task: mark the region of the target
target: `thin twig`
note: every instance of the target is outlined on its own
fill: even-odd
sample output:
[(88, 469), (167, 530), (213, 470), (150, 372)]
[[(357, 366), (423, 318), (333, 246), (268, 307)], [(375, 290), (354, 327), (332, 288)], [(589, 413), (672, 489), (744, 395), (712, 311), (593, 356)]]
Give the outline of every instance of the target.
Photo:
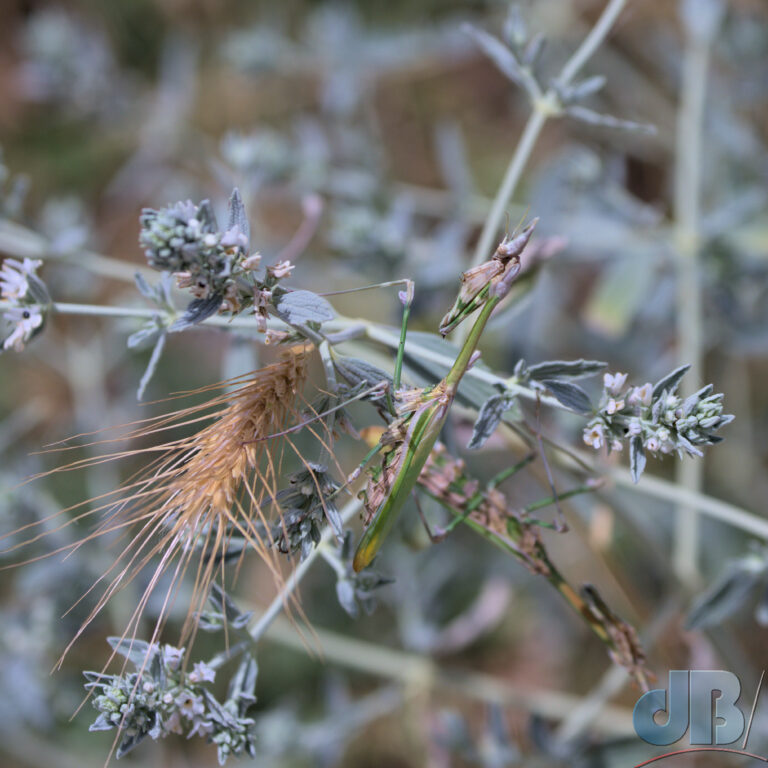
[[(689, 34), (685, 51), (677, 129), (674, 207), (675, 212), (678, 278), (678, 358), (682, 364), (690, 364), (690, 370), (680, 386), (683, 398), (691, 395), (701, 386), (703, 361), (702, 328), (703, 319), (699, 264), (702, 130), (711, 42), (708, 36)], [(683, 506), (678, 512), (675, 531), (673, 559), (675, 573), (684, 584), (694, 588), (699, 579), (699, 522), (695, 507)], [(702, 486), (704, 463), (688, 461), (678, 467), (677, 478), (681, 485), (691, 491), (698, 492)]]
[[(321, 647), (323, 660), (372, 675), (400, 681), (410, 686), (436, 689), (456, 693), (477, 701), (515, 707), (554, 720), (564, 720), (580, 701), (580, 697), (563, 692), (537, 690), (520, 687), (492, 675), (439, 666), (429, 657), (385, 647), (374, 643), (359, 640), (326, 630), (314, 628), (314, 633)], [(611, 736), (625, 736), (634, 734), (631, 711), (610, 705), (603, 710), (600, 719), (594, 725), (595, 731)], [(305, 646), (294, 625), (285, 619), (273, 623), (264, 637), (285, 647), (304, 652)]]
[[(497, 235), (507, 207), (512, 198), (538, 138), (548, 118), (560, 113), (559, 102), (556, 89), (553, 85), (538, 99), (533, 102), (533, 110), (527, 121), (495, 197), (475, 249), (472, 261), (474, 267), (490, 258), (494, 239)], [(557, 85), (562, 88), (570, 83), (604, 40), (626, 4), (627, 0), (611, 0), (592, 29), (565, 65), (556, 80)], [(466, 331), (460, 326), (457, 338), (461, 342)]]
[[(331, 526), (327, 526), (323, 532), (320, 542), (300, 564), (293, 571), (278, 594), (263, 613), (259, 617), (255, 625), (249, 628), (249, 633), (253, 641), (258, 641), (287, 605), (291, 596), (316, 560), (322, 553), (322, 549), (328, 545), (334, 534)], [(358, 499), (352, 499), (342, 510), (340, 514), (343, 523), (348, 523), (360, 509), (361, 503)]]

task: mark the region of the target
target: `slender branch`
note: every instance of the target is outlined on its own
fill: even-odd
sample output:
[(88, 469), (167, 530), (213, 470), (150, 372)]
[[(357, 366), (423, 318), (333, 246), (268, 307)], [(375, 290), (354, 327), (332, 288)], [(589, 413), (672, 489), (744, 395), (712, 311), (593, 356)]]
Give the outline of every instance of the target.
[[(429, 657), (388, 648), (374, 643), (358, 640), (322, 629), (313, 628), (325, 661), (369, 674), (399, 681), (409, 686), (434, 687), (443, 691), (456, 693), (478, 701), (516, 707), (556, 721), (565, 719), (580, 701), (580, 697), (557, 691), (533, 690), (514, 685), (496, 676), (437, 666)], [(612, 736), (626, 736), (634, 733), (631, 712), (624, 708), (609, 706), (603, 709), (600, 719), (594, 725), (596, 731)], [(286, 620), (279, 620), (271, 626), (265, 637), (285, 647), (305, 653), (306, 648), (295, 627)]]
[[(527, 121), (484, 224), (473, 255), (472, 266), (478, 266), (490, 257), (494, 239), (497, 235), (506, 209), (512, 198), (538, 138), (548, 118), (560, 114), (561, 109), (556, 89), (553, 85), (539, 98), (533, 101), (533, 110)], [(628, 0), (611, 0), (592, 29), (565, 65), (556, 80), (558, 88), (569, 84), (605, 39)], [(456, 335), (460, 344), (467, 331), (460, 327)]]
[(490, 258), (493, 244), (505, 213), (506, 208), (516, 189), (521, 176), (548, 116), (545, 110), (539, 107), (535, 106), (527, 121), (493, 202), (489, 213), (484, 223), (482, 231), (473, 255), (473, 265), (478, 265)]
[[(259, 617), (255, 625), (249, 628), (249, 634), (254, 642), (259, 640), (287, 605), (290, 597), (299, 585), (318, 557), (322, 555), (323, 548), (328, 546), (334, 534), (331, 526), (326, 526), (319, 543), (302, 562), (298, 565), (287, 579), (283, 587), (267, 608)], [(352, 499), (342, 510), (340, 514), (343, 523), (348, 523), (360, 509), (361, 503), (358, 499)]]
[[(678, 277), (678, 359), (691, 367), (681, 386), (681, 393), (685, 398), (701, 387), (703, 362), (702, 328), (703, 318), (699, 263), (702, 131), (711, 43), (710, 36), (688, 33), (684, 61), (677, 129), (674, 203)], [(676, 523), (673, 558), (674, 570), (683, 583), (694, 588), (699, 578), (698, 562), (700, 545), (699, 522), (695, 507), (683, 506), (679, 511)], [(700, 491), (703, 478), (703, 462), (684, 462), (678, 469), (677, 478), (681, 485), (691, 491)]]
[(558, 78), (558, 83), (562, 86), (569, 85), (582, 68), (604, 41), (626, 4), (628, 0), (611, 0), (592, 29), (584, 39), (579, 47), (565, 64)]

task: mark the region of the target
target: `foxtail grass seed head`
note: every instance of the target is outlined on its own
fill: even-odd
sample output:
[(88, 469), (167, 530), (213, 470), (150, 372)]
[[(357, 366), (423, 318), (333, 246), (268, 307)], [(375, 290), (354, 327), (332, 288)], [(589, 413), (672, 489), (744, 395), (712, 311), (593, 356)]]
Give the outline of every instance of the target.
[[(219, 393), (200, 404), (181, 408), (169, 414), (144, 421), (126, 437), (142, 440), (175, 428), (182, 430), (209, 422), (191, 435), (170, 439), (163, 444), (104, 455), (74, 463), (68, 468), (83, 468), (126, 457), (145, 455), (150, 458), (148, 465), (121, 488), (94, 501), (97, 505), (85, 515), (102, 514), (102, 520), (85, 541), (117, 532), (129, 532), (130, 541), (98, 583), (106, 583), (79, 634), (109, 600), (112, 595), (147, 567), (152, 571), (126, 632), (131, 633), (163, 575), (171, 579), (155, 633), (163, 625), (169, 601), (187, 574), (194, 583), (181, 642), (194, 635), (198, 613), (216, 576), (221, 573), (232, 540), (244, 541), (247, 549), (255, 552), (267, 563), (278, 585), (282, 580), (272, 531), (283, 530), (283, 506), (278, 496), (281, 466), (291, 452), (306, 464), (289, 436), (274, 436), (299, 419), (297, 404), (306, 373), (306, 357), (303, 348), (293, 348), (278, 362), (240, 379), (233, 391)], [(232, 383), (227, 382), (201, 390), (208, 393)], [(332, 485), (330, 480), (323, 476), (323, 490)]]

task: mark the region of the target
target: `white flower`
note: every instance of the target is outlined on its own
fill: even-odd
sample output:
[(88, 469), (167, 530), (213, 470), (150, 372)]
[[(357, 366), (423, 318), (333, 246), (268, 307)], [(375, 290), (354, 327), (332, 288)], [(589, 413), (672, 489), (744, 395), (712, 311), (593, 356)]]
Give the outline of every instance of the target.
[(276, 265), (267, 268), (274, 278), (281, 279), (284, 277), (289, 276), (295, 267), (287, 260), (278, 262)]
[(619, 395), (625, 386), (627, 380), (628, 374), (624, 373), (618, 373), (613, 374), (608, 373), (604, 374), (603, 381), (605, 389), (612, 395)]
[(163, 646), (162, 655), (163, 663), (172, 670), (178, 669), (184, 654), (184, 648), (177, 648), (168, 644)]
[(188, 734), (187, 739), (197, 735), (203, 737), (213, 732), (214, 727), (212, 722), (198, 717), (194, 719), (193, 724)]
[(210, 666), (204, 662), (196, 662), (193, 667), (193, 671), (189, 673), (188, 678), (192, 683), (210, 682), (214, 682), (215, 678), (215, 670)]
[(590, 427), (586, 427), (583, 434), (583, 439), (586, 444), (591, 446), (596, 450), (600, 449), (604, 443), (605, 439), (604, 428), (601, 423), (596, 423)]
[(43, 261), (26, 258), (21, 262), (12, 258), (6, 258), (0, 270), (0, 294), (4, 299), (13, 300), (21, 300), (26, 296), (29, 286), (27, 278), (35, 273), (36, 269), (41, 265)]
[(243, 249), (247, 248), (248, 244), (248, 238), (241, 231), (239, 225), (236, 224), (225, 232), (221, 238), (220, 243), (225, 248), (233, 247)]
[(174, 711), (164, 723), (164, 729), (166, 734), (170, 733), (181, 734), (184, 732), (180, 715), (178, 711)]
[(645, 442), (645, 446), (650, 452), (654, 453), (660, 450), (660, 443), (658, 439), (654, 436), (652, 436)]
[(26, 342), (30, 339), (34, 331), (42, 325), (43, 317), (39, 308), (32, 306), (20, 306), (18, 307), (12, 307), (3, 314), (4, 318), (15, 324), (15, 328), (9, 336), (3, 341), (3, 349), (13, 349), (17, 351), (22, 351)]
[(640, 387), (634, 387), (630, 392), (627, 399), (629, 405), (634, 406), (649, 406), (652, 401), (653, 385), (650, 383), (646, 383)]
[(195, 696), (189, 690), (185, 690), (176, 697), (175, 702), (180, 713), (188, 719), (194, 719), (196, 716), (201, 715), (205, 712), (205, 707), (202, 696)]
[(604, 409), (606, 414), (612, 415), (624, 408), (624, 400), (617, 400), (612, 397), (610, 397)]
[(633, 437), (642, 434), (642, 426), (640, 420), (635, 418), (630, 420), (628, 427), (628, 434)]
[(611, 443), (611, 450), (615, 452), (620, 452), (623, 450), (623, 446), (622, 442), (618, 439), (614, 439)]
[(261, 253), (254, 253), (243, 260), (242, 265), (243, 268), (249, 270), (253, 270), (258, 268), (260, 264), (261, 260)]

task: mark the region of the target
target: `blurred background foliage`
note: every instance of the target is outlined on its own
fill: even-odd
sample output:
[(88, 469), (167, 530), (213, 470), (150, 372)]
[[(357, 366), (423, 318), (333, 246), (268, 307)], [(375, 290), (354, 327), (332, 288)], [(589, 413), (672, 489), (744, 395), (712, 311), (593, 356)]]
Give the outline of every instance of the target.
[[(140, 208), (209, 197), (220, 210), (234, 183), (243, 190), (250, 207), (252, 240), (271, 264), (310, 220), (312, 239), (293, 276), (294, 285), (322, 292), (408, 276), (417, 281), (412, 330), (433, 330), (448, 305), (529, 111), (526, 99), (460, 29), (463, 21), (500, 31), (508, 4), (483, 0), (368, 0), (343, 4), (297, 0), (93, 0), (46, 2), (3, 0), (0, 30), (0, 144), (3, 150), (2, 215), (16, 227), (0, 230), (0, 252), (47, 256), (43, 274), (57, 300), (128, 306), (142, 302), (127, 276), (144, 263), (137, 241)], [(629, 766), (645, 756), (629, 717), (637, 693), (612, 671), (602, 649), (543, 583), (463, 530), (428, 550), (414, 515), (377, 565), (396, 582), (377, 591), (378, 611), (354, 621), (338, 606), (331, 569), (318, 568), (300, 590), (324, 652), (282, 623), (261, 650), (257, 716), (261, 765), (420, 766)], [(606, 86), (587, 101), (597, 111), (656, 126), (655, 136), (564, 119), (547, 123), (509, 209), (510, 229), (526, 212), (541, 217), (538, 235), (557, 239), (527, 298), (491, 323), (483, 358), (497, 370), (511, 371), (518, 360), (594, 358), (640, 382), (657, 379), (677, 364), (680, 230), (674, 185), (696, 182), (680, 174), (678, 125), (686, 46), (715, 0), (690, 3), (687, 16), (668, 0), (634, 1), (584, 71), (607, 76)], [(701, 202), (696, 277), (702, 300), (702, 380), (714, 382), (736, 419), (706, 461), (702, 489), (713, 498), (763, 514), (768, 450), (768, 271), (768, 98), (768, 6), (760, 0), (725, 2), (711, 45), (697, 194)], [(626, 490), (613, 455), (595, 472), (610, 477), (599, 492), (564, 503), (571, 533), (546, 539), (554, 558), (574, 581), (594, 581), (622, 615), (640, 627), (662, 686), (667, 668), (732, 668), (752, 696), (766, 648), (765, 555), (742, 531), (716, 520), (701, 520), (699, 573), (681, 585), (669, 563), (676, 509), (670, 499)], [(59, 461), (33, 452), (53, 440), (141, 417), (134, 393), (150, 353), (124, 347), (139, 321), (58, 316), (25, 354), (4, 354), (0, 363), (1, 518), (3, 531), (115, 486), (117, 474), (110, 466), (17, 488), (18, 480)], [(84, 615), (81, 608), (59, 618), (109, 562), (110, 552), (87, 546), (65, 561), (50, 559), (2, 576), (0, 625), (0, 753), (6, 766), (98, 766), (109, 748), (112, 735), (84, 735), (90, 712), (68, 719), (81, 699), (81, 669), (105, 657), (103, 637), (123, 624), (135, 592), (128, 588), (76, 646), (60, 672), (47, 674)], [(239, 334), (197, 329), (172, 339), (148, 391), (148, 400), (241, 373), (274, 357)], [(547, 83), (605, 7), (597, 0), (538, 0), (520, 4), (529, 27), (548, 37), (541, 78)], [(169, 739), (123, 758), (131, 766), (213, 765), (216, 753), (199, 743)], [(400, 307), (385, 291), (334, 297), (339, 312), (396, 326)], [(509, 446), (494, 436), (481, 456), (467, 455), (468, 466), (483, 477), (507, 465)], [(540, 497), (546, 484), (541, 468), (512, 482), (509, 493), (521, 506)], [(239, 590), (255, 606), (271, 598), (258, 567), (244, 573)], [(580, 422), (567, 415), (543, 413), (544, 426), (580, 443)], [(452, 443), (465, 446), (473, 423), (469, 414), (453, 425)], [(649, 461), (649, 472), (669, 480), (675, 464)], [(768, 744), (758, 711), (753, 752)], [(121, 275), (97, 260), (101, 253), (125, 263)], [(382, 367), (391, 368), (391, 352), (382, 349)]]

